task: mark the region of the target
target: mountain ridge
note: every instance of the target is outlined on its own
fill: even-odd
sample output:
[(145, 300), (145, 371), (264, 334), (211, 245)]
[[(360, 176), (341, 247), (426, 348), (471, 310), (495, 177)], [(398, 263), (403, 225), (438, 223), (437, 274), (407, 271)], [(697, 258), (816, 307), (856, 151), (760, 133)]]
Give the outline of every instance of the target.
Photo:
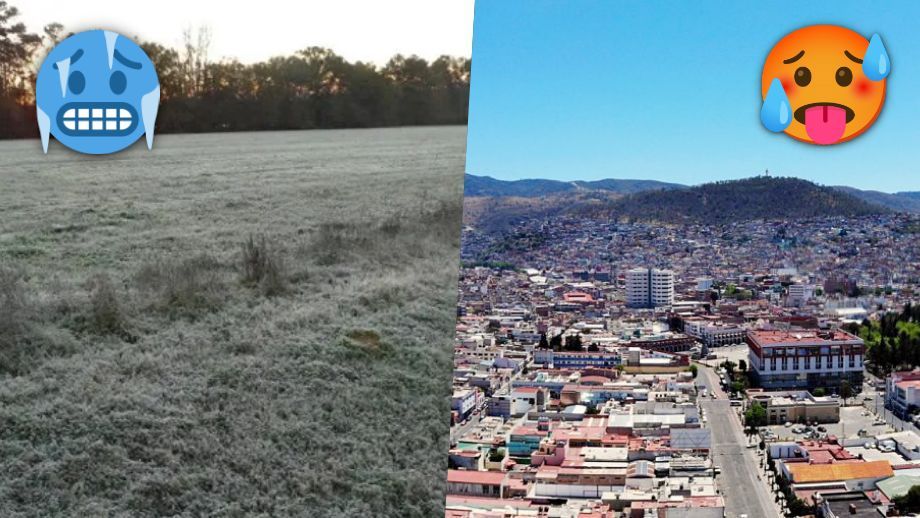
[(834, 217), (854, 217), (889, 213), (894, 210), (882, 205), (871, 203), (841, 190), (793, 177), (759, 176), (750, 178), (707, 183), (680, 190), (646, 191), (626, 196), (613, 202), (609, 208), (609, 216), (644, 221), (656, 221), (668, 223), (690, 223), (719, 224), (731, 221), (742, 221), (793, 218)]
[(656, 189), (680, 189), (688, 187), (680, 184), (650, 180), (628, 179), (620, 179), (610, 178), (590, 181), (578, 180), (568, 181), (545, 179), (500, 180), (489, 176), (474, 175), (467, 173), (464, 180), (465, 196), (513, 196), (525, 198), (545, 196), (555, 194), (582, 191), (606, 191), (621, 194), (628, 194)]
[[(522, 199), (548, 197), (564, 194), (580, 194), (588, 196), (592, 193), (606, 197), (614, 197), (658, 190), (684, 190), (709, 184), (688, 185), (652, 180), (624, 179), (609, 178), (597, 180), (576, 180), (568, 181), (545, 179), (500, 180), (489, 176), (466, 173), (465, 178), (465, 197), (494, 197), (499, 198), (510, 197)], [(892, 193), (860, 189), (848, 186), (837, 185), (827, 187), (844, 193), (873, 205), (879, 205), (898, 212), (920, 213), (920, 191), (903, 191)], [(772, 176), (764, 178), (785, 178)]]
[[(465, 196), (464, 222), (483, 229), (500, 229), (529, 218), (546, 218), (566, 214), (578, 214), (584, 217), (677, 224), (723, 224), (738, 221), (825, 217), (855, 217), (905, 212), (903, 200), (897, 199), (900, 205), (895, 209), (863, 198), (878, 199), (892, 203), (883, 193), (875, 193), (821, 185), (794, 177), (758, 176), (744, 179), (712, 182), (690, 187), (650, 188), (625, 194), (611, 190), (563, 189), (556, 183), (537, 186), (543, 189), (539, 197), (530, 191), (530, 196)], [(517, 183), (513, 192), (527, 194), (520, 189), (534, 185)], [(651, 184), (639, 184), (640, 189)]]

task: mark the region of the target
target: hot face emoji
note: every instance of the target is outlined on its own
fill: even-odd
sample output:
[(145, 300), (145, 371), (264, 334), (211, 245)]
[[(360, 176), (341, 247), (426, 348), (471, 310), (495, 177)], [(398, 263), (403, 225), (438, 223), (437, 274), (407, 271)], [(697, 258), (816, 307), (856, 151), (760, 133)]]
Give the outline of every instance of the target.
[(766, 128), (774, 132), (782, 131), (795, 139), (813, 144), (828, 145), (847, 141), (861, 134), (874, 123), (884, 104), (887, 77), (890, 72), (890, 60), (880, 37), (876, 34), (869, 40), (849, 29), (830, 25), (816, 25), (799, 29), (785, 36), (771, 50), (764, 63), (761, 88), (764, 101), (761, 112), (761, 120)]
[(75, 34), (60, 42), (45, 59), (39, 70), (36, 83), (36, 99), (37, 117), (43, 149), (47, 152), (50, 134), (70, 149), (84, 153), (95, 154), (111, 153), (124, 149), (145, 134), (148, 148), (152, 147), (160, 90), (157, 75), (151, 61), (141, 48), (129, 39), (110, 31), (94, 30)]

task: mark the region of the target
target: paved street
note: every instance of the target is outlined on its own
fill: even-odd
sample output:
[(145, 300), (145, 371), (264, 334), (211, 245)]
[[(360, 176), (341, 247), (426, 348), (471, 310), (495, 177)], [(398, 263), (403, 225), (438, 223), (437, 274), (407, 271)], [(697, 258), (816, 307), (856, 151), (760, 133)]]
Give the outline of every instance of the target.
[[(920, 433), (920, 427), (909, 421), (905, 421), (899, 418), (892, 412), (886, 409), (884, 403), (884, 388), (875, 389), (870, 386), (868, 382), (881, 381), (867, 372), (866, 377), (867, 383), (862, 394), (860, 396), (863, 406), (883, 419), (895, 431), (911, 430)], [(867, 400), (867, 397), (872, 399)]]
[(481, 419), (483, 412), (478, 413), (470, 416), (465, 424), (459, 423), (456, 425), (451, 427), (450, 434), (450, 443), (452, 447), (465, 435), (477, 425)]
[(712, 457), (717, 466), (721, 468), (720, 482), (726, 501), (726, 517), (733, 518), (745, 514), (750, 518), (775, 518), (779, 513), (779, 509), (768, 489), (766, 483), (758, 476), (760, 472), (754, 451), (746, 448), (747, 440), (743, 433), (741, 424), (726, 396), (719, 386), (716, 376), (712, 370), (707, 368), (700, 368), (698, 378), (718, 399), (701, 399), (701, 405), (706, 415), (708, 428), (712, 429), (713, 449)]

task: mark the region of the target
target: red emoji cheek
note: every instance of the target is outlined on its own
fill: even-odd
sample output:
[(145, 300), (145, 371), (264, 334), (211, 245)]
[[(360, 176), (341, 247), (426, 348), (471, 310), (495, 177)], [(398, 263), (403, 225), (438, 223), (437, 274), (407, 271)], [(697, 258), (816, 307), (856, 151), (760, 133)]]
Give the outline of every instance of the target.
[(871, 81), (867, 79), (859, 79), (856, 84), (856, 88), (855, 89), (858, 96), (865, 97), (871, 95), (875, 88)]
[(787, 96), (792, 96), (795, 92), (795, 84), (791, 78), (782, 78), (781, 81), (782, 86)]

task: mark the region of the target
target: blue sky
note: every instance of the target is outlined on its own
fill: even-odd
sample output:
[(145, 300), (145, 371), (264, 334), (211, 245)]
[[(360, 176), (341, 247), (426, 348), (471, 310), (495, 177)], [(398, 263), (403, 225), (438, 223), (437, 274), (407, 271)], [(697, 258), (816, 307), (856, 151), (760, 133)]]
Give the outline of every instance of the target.
[[(691, 184), (753, 176), (767, 169), (774, 175), (795, 176), (830, 185), (844, 185), (884, 191), (920, 190), (920, 32), (915, 23), (920, 17), (920, 2), (777, 2), (761, 3), (574, 0), (478, 0), (474, 12), (472, 87), (466, 172), (504, 179), (537, 178), (569, 179), (642, 178)], [(771, 47), (784, 35), (800, 27), (820, 23), (839, 24), (868, 36), (876, 32), (882, 36), (893, 62), (885, 108), (872, 129), (848, 143), (826, 147), (808, 145), (765, 130), (759, 122), (761, 65)]]

